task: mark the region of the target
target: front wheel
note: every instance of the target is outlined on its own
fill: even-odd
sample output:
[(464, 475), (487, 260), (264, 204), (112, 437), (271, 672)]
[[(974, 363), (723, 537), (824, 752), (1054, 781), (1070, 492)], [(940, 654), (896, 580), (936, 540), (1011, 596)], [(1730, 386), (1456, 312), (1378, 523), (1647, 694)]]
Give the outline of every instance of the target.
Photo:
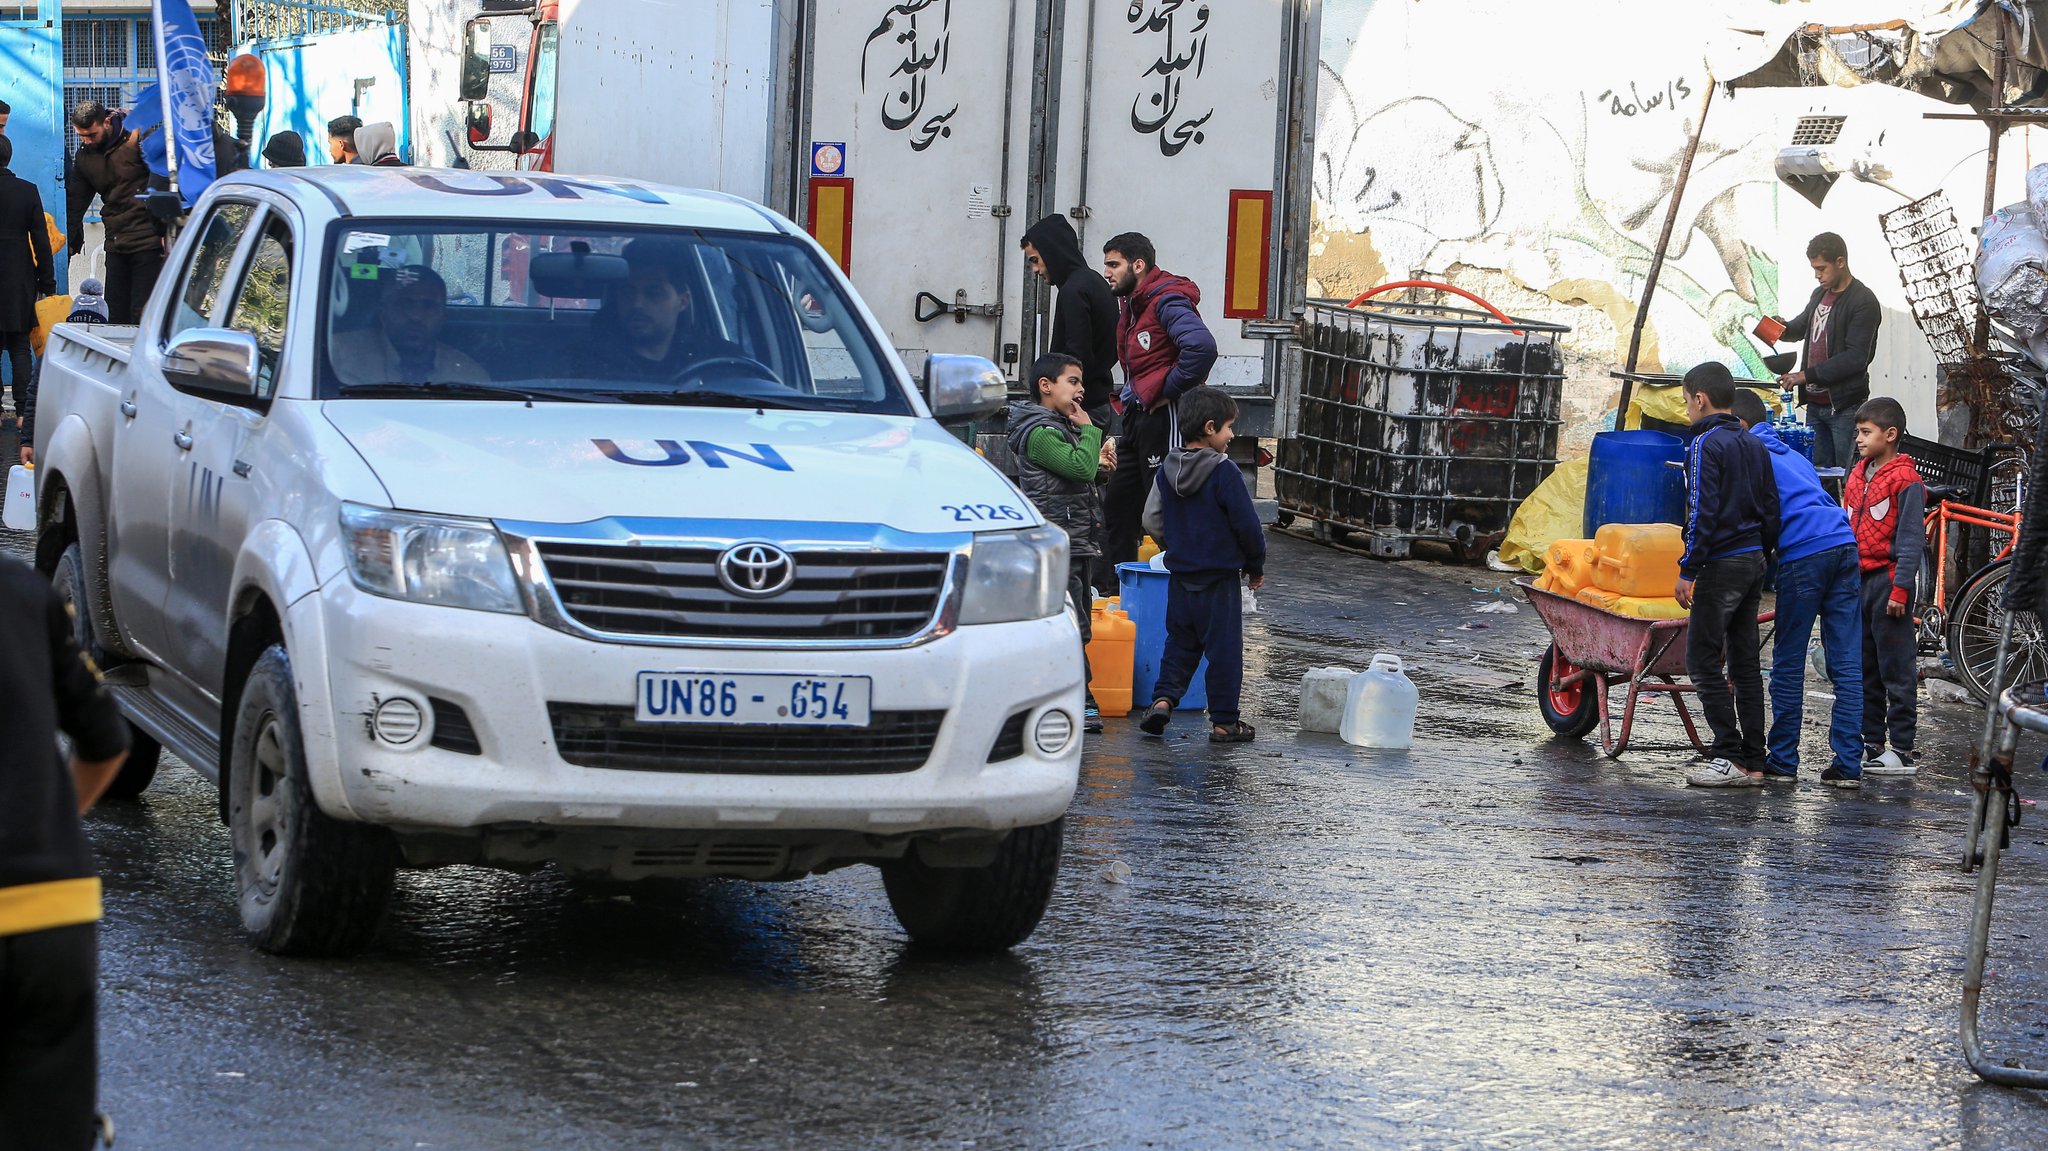
[(917, 944), (933, 948), (972, 951), (1001, 951), (1020, 943), (1034, 931), (1051, 899), (1062, 854), (1064, 818), (1040, 826), (1019, 828), (1009, 833), (995, 849), (995, 859), (983, 867), (936, 867), (922, 861), (914, 844), (904, 858), (880, 864), (889, 901), (898, 921)]
[(229, 823), (243, 926), (260, 949), (278, 954), (333, 956), (360, 950), (374, 938), (395, 881), (396, 854), (382, 829), (338, 821), (320, 811), (309, 786), (290, 661), (283, 646), (272, 646), (258, 658), (244, 687), (235, 716), (227, 782)]
[(1583, 679), (1561, 689), (1552, 689), (1556, 679), (1569, 676), (1578, 670), (1553, 643), (1545, 652), (1540, 662), (1536, 689), (1540, 711), (1546, 723), (1557, 735), (1568, 738), (1583, 738), (1600, 722), (1598, 693), (1590, 679)]
[(1981, 702), (1991, 704), (1994, 678), (2008, 686), (2048, 679), (2048, 637), (2035, 613), (2024, 611), (2015, 617), (2004, 677), (1997, 676), (1999, 635), (2006, 616), (2003, 599), (2010, 572), (2010, 561), (1999, 561), (1975, 573), (1954, 596), (1947, 632), (1947, 648), (1959, 680)]

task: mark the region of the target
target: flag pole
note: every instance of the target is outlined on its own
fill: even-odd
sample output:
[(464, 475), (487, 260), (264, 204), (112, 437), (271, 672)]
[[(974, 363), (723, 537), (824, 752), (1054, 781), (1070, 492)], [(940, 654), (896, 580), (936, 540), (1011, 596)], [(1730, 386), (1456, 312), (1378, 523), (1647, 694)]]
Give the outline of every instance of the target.
[(161, 0), (151, 0), (154, 45), (158, 75), (157, 86), (162, 107), (162, 124), (159, 131), (163, 131), (170, 192), (178, 193), (178, 163), (175, 126), (170, 88), (167, 82), (169, 66), (166, 55), (167, 43)]

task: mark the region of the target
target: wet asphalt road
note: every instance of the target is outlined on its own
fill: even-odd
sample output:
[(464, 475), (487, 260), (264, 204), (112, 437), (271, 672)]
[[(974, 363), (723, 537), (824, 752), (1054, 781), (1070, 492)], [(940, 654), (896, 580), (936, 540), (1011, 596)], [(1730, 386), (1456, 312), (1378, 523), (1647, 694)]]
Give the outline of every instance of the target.
[[(1252, 746), (1213, 749), (1188, 717), (1161, 743), (1116, 720), (1088, 754), (1056, 903), (1036, 935), (1007, 958), (935, 960), (908, 949), (871, 870), (855, 869), (789, 886), (707, 883), (643, 899), (581, 891), (547, 870), (523, 877), (465, 867), (407, 875), (377, 946), (353, 961), (285, 961), (253, 952), (238, 935), (227, 843), (208, 784), (179, 765), (140, 799), (88, 817), (108, 881), (102, 976), (102, 1098), (132, 1148), (467, 1148), (2040, 1147), (2048, 1144), (2048, 1098), (1980, 1085), (1961, 1062), (1954, 1035), (1970, 881), (1957, 870), (1973, 713), (1922, 699), (1929, 767), (1919, 778), (1838, 793), (1812, 783), (1731, 794), (1684, 789), (1675, 752), (1633, 751), (1620, 763), (1548, 736), (1533, 705), (1534, 658), (1547, 639), (1533, 614), (1475, 615), (1507, 577), (1422, 563), (1389, 565), (1282, 537), (1250, 636), (1248, 716), (1265, 734)], [(2048, 827), (2029, 821), (2007, 859), (1985, 1025), (2000, 1051), (2048, 1065)], [(1415, 750), (1381, 754), (1293, 731), (1295, 682), (1306, 666), (1364, 663), (1381, 646), (1414, 661), (1424, 709)], [(1808, 757), (1825, 755), (1817, 700), (1810, 700)], [(1659, 702), (1643, 737), (1680, 738)]]

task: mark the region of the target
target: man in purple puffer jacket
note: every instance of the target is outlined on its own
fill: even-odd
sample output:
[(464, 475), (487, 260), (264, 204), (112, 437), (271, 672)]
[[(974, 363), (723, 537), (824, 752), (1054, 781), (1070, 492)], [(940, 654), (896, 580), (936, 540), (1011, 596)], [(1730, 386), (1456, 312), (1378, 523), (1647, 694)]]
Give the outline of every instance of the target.
[(1155, 246), (1142, 234), (1127, 231), (1104, 244), (1104, 275), (1123, 304), (1117, 332), (1117, 352), (1125, 377), (1119, 399), (1122, 423), (1117, 465), (1104, 496), (1104, 553), (1110, 564), (1136, 561), (1142, 534), (1142, 511), (1158, 470), (1171, 450), (1181, 446), (1173, 401), (1186, 392), (1205, 384), (1218, 355), (1216, 341), (1198, 314), (1200, 291), (1193, 282), (1158, 268)]

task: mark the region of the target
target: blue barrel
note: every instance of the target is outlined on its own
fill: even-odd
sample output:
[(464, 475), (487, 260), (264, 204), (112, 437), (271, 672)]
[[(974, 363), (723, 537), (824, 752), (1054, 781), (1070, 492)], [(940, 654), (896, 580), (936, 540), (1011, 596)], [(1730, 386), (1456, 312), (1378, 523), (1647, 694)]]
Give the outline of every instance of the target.
[[(1169, 577), (1168, 572), (1152, 569), (1148, 563), (1127, 562), (1118, 565), (1122, 609), (1132, 620), (1136, 628), (1133, 658), (1131, 705), (1134, 713), (1141, 713), (1152, 705), (1163, 658)], [(1206, 708), (1206, 679), (1208, 662), (1205, 657), (1198, 667), (1188, 688), (1178, 705), (1180, 710), (1201, 710)]]
[(1594, 437), (1590, 455), (1583, 521), (1583, 538), (1593, 538), (1598, 528), (1606, 524), (1683, 523), (1685, 496), (1682, 469), (1666, 465), (1682, 462), (1683, 443), (1678, 437), (1658, 431), (1603, 431)]

